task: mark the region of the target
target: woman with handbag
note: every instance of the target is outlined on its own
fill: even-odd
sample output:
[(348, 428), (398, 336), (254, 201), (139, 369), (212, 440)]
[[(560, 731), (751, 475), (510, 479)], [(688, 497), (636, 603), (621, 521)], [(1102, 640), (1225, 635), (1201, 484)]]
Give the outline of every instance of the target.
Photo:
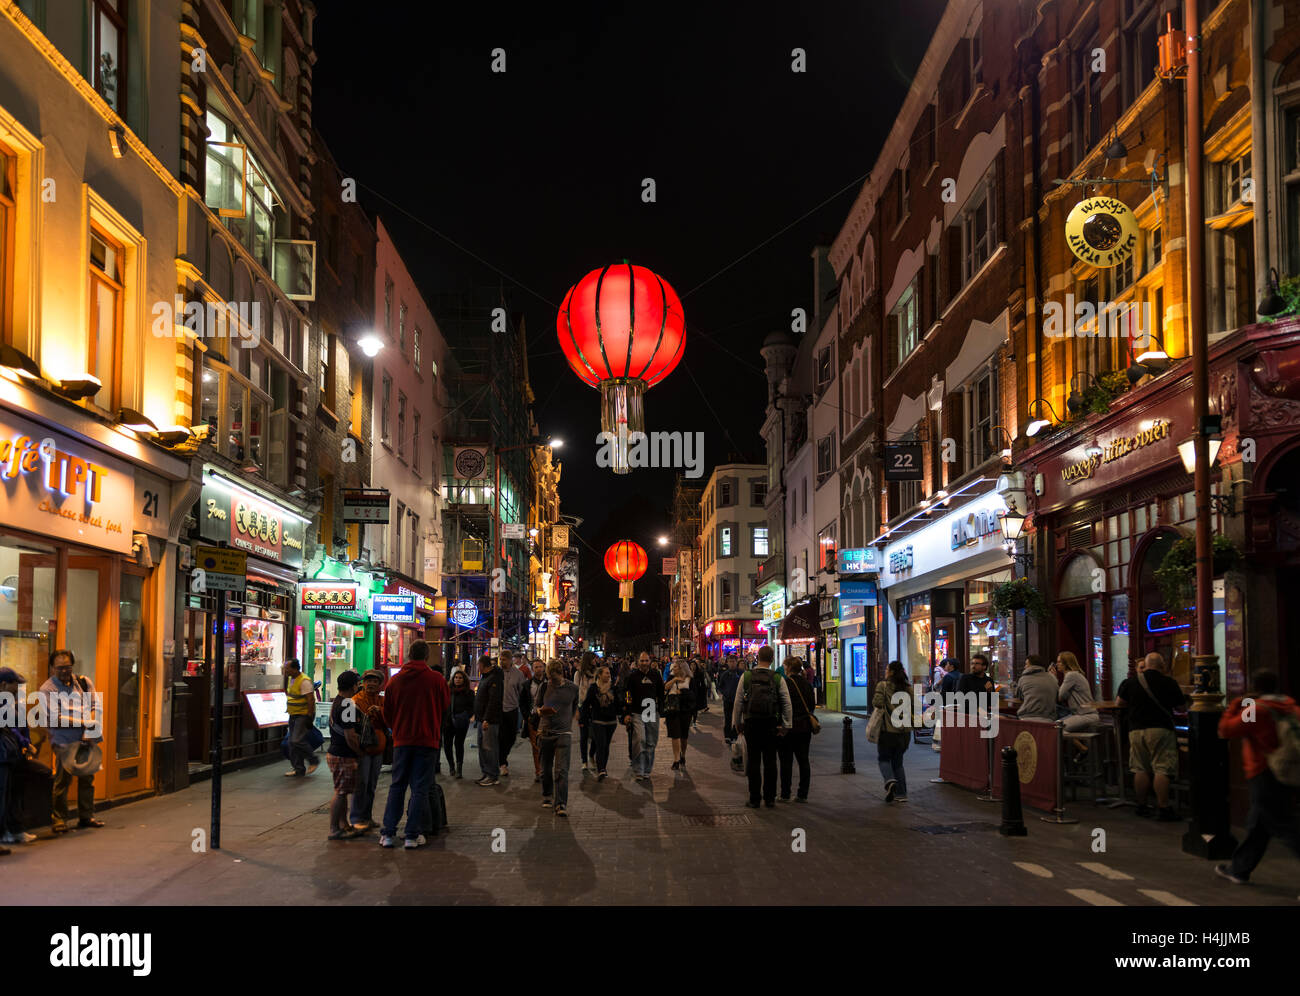
[(675, 759), (671, 770), (677, 771), (685, 768), (684, 754), (694, 714), (694, 697), (691, 688), (691, 677), (688, 666), (682, 659), (672, 662), (670, 676), (664, 687), (664, 711), (668, 736), (671, 742)]
[(814, 715), (815, 704), (814, 691), (804, 675), (804, 660), (798, 656), (787, 659), (785, 677), (792, 708), (792, 726), (789, 732), (777, 739), (780, 776), (780, 800), (790, 803), (794, 763), (797, 759), (799, 770), (799, 783), (795, 800), (800, 803), (806, 803), (809, 790), (810, 778), (809, 750), (812, 736), (820, 731), (820, 723)]
[(602, 780), (607, 777), (607, 763), (614, 730), (618, 724), (619, 709), (609, 667), (601, 667), (596, 673), (595, 679), (590, 686), (581, 707), (582, 722), (590, 731), (591, 759), (597, 769), (597, 779)]
[(907, 801), (907, 787), (903, 761), (911, 736), (910, 725), (895, 725), (892, 720), (894, 697), (901, 692), (907, 699), (906, 717), (911, 717), (911, 698), (910, 681), (904, 667), (897, 661), (891, 661), (888, 666), (886, 678), (877, 684), (872, 700), (873, 714), (869, 723), (869, 740), (871, 736), (870, 726), (878, 726), (878, 761), (884, 782), (886, 802)]
[(450, 698), (444, 726), (447, 731), (443, 739), (443, 747), (446, 754), (450, 773), (457, 779), (463, 778), (464, 745), (474, 711), (474, 694), (464, 669), (458, 669), (452, 676), (450, 687)]

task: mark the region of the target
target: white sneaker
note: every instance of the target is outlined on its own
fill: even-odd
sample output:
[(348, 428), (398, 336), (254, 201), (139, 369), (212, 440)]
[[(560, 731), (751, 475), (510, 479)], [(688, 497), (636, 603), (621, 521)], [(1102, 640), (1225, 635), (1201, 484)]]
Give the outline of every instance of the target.
[(427, 838), (422, 834), (413, 839), (407, 838), (404, 843), (404, 849), (415, 849), (427, 844)]
[(382, 835), (379, 839), (380, 846), (383, 848), (390, 849), (394, 847), (395, 841), (393, 836)]

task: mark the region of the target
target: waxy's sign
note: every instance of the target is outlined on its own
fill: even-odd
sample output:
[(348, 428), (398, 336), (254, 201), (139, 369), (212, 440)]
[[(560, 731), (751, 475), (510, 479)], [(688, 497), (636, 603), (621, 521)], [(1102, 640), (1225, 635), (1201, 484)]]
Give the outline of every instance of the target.
[(135, 484), (131, 466), (28, 421), (0, 412), (0, 487), (3, 491), (0, 522), (40, 534), (126, 553), (131, 549)]
[(1073, 484), (1092, 478), (1100, 466), (1121, 458), (1150, 445), (1169, 438), (1171, 422), (1157, 417), (1147, 428), (1141, 428), (1134, 434), (1119, 437), (1101, 447), (1101, 452), (1092, 454), (1081, 461), (1061, 467), (1061, 478), (1067, 484)]

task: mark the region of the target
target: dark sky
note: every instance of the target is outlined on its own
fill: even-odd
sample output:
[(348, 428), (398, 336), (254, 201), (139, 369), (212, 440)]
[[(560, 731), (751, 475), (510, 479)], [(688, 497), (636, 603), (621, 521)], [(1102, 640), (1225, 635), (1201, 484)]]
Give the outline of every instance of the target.
[[(524, 313), (540, 431), (563, 438), (562, 512), (584, 517), (582, 536), (599, 552), (618, 537), (640, 541), (656, 560), (655, 538), (667, 527), (673, 471), (643, 469), (619, 478), (595, 463), (599, 394), (578, 381), (559, 352), (555, 316), (566, 290), (590, 270), (626, 258), (660, 273), (683, 298), (688, 337), (683, 361), (646, 399), (647, 429), (704, 433), (706, 470), (738, 453), (760, 460), (765, 383), (758, 347), (767, 332), (788, 325), (794, 307), (812, 310), (812, 247), (837, 233), (890, 127), (944, 5), (940, 0), (790, 3), (787, 9), (696, 2), (683, 4), (531, 4), (514, 13), (504, 4), (318, 4), (313, 114), (344, 173), (357, 179), (361, 203), (382, 216), (426, 296), (504, 280), (513, 310)], [(617, 605), (597, 558), (583, 548), (583, 599), (598, 617)], [(636, 588), (649, 604), (624, 622), (628, 632), (653, 630), (652, 612), (666, 588), (652, 569)], [(807, 72), (791, 72), (793, 48), (806, 50)], [(642, 179), (655, 179), (657, 202), (642, 203)], [(506, 49), (506, 73), (490, 71), (495, 48)]]

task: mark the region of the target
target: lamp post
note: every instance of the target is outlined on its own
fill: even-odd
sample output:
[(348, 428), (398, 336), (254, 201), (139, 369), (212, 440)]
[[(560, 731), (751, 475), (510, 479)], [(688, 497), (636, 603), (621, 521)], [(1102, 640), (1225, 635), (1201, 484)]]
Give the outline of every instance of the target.
[(1216, 427), (1209, 415), (1208, 336), (1205, 313), (1205, 287), (1202, 119), (1199, 10), (1197, 0), (1184, 0), (1187, 43), (1186, 106), (1186, 246), (1188, 261), (1188, 315), (1191, 345), (1195, 434), (1191, 440), (1194, 464), (1196, 572), (1196, 652), (1193, 658), (1196, 683), (1189, 719), (1192, 802), (1193, 815), (1182, 841), (1183, 851), (1212, 859), (1228, 857), (1235, 848), (1228, 808), (1228, 749), (1216, 732), (1223, 706), (1217, 678), (1217, 659), (1213, 644), (1213, 568), (1210, 526), (1210, 470), (1209, 437)]

